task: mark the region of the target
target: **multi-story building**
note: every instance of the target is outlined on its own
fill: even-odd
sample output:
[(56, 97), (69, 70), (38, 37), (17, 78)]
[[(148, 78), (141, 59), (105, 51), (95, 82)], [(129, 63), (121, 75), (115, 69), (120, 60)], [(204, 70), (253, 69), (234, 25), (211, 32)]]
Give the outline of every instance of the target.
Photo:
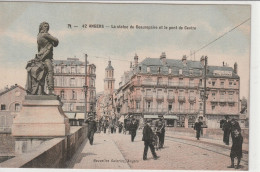
[(232, 118), (239, 118), (239, 99), (240, 79), (237, 73), (237, 64), (235, 63), (234, 68), (226, 66), (207, 66), (206, 82), (207, 98), (205, 116), (203, 112), (204, 103), (201, 95), (204, 90), (204, 70), (205, 60), (203, 56), (199, 61), (187, 60), (185, 55), (181, 60), (171, 59), (166, 59), (166, 54), (163, 52), (160, 58), (147, 58), (140, 63), (138, 63), (138, 56), (135, 54), (134, 61), (134, 66), (131, 65), (130, 71), (124, 73), (124, 75), (115, 96), (116, 98), (115, 105), (122, 115), (126, 116), (133, 115), (139, 118), (157, 118), (160, 116), (164, 116), (168, 125), (184, 127), (193, 127), (196, 119), (200, 116), (204, 116), (204, 120), (209, 128), (218, 128), (220, 125), (220, 121), (226, 114)]
[[(87, 106), (87, 112), (95, 112), (95, 103), (96, 89), (95, 84), (96, 76), (95, 72), (97, 67), (93, 64), (87, 64), (87, 77), (85, 77), (85, 62), (80, 61), (78, 58), (67, 58), (67, 60), (54, 60), (54, 84), (55, 86), (54, 91), (56, 95), (59, 95), (63, 104), (62, 108), (67, 116), (71, 119), (79, 119), (84, 120), (85, 100), (85, 91), (83, 86), (86, 84), (88, 86), (87, 91), (87, 98), (86, 102)], [(69, 120), (72, 121), (74, 120)]]
[(97, 100), (96, 108), (97, 116), (100, 120), (101, 118), (105, 119), (115, 119), (116, 115), (116, 111), (114, 107), (113, 100), (114, 86), (115, 81), (114, 74), (114, 69), (111, 64), (111, 61), (108, 61), (108, 65), (105, 70), (104, 88), (104, 92), (102, 92), (98, 93)]
[(26, 90), (22, 87), (16, 84), (8, 88), (7, 88), (0, 93), (0, 109), (0, 133), (11, 133), (11, 127), (13, 122), (13, 118), (20, 112), (22, 104), (22, 102), (24, 99), (26, 95)]

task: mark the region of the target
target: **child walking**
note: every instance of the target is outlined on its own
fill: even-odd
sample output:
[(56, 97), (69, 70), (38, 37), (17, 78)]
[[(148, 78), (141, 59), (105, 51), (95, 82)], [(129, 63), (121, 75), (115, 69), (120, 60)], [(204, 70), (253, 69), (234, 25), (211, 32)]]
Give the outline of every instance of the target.
[[(242, 148), (243, 138), (241, 134), (238, 129), (236, 129), (233, 131), (234, 137), (232, 145), (230, 154), (231, 162), (231, 166), (228, 166), (228, 168), (232, 168), (239, 169), (240, 167), (240, 163), (242, 156)], [(235, 158), (237, 158), (237, 164), (235, 167), (234, 162)]]

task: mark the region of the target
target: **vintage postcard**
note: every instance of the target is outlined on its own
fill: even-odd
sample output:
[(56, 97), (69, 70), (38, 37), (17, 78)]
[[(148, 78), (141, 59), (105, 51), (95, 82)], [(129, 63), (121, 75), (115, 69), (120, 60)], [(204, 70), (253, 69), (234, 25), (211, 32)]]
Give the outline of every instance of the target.
[(146, 3), (50, 2), (0, 2), (0, 157), (0, 168), (50, 168), (77, 169), (192, 170), (204, 170), (249, 171), (249, 118), (249, 95), (251, 40), (251, 4), (202, 4)]

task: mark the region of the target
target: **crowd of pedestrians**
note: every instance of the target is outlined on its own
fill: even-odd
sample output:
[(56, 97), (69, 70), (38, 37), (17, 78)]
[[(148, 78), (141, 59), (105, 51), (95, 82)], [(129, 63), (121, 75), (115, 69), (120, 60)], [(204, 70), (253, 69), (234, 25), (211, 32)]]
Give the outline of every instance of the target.
[(86, 122), (88, 126), (88, 130), (87, 135), (90, 144), (93, 145), (94, 137), (94, 133), (100, 133), (102, 132), (108, 134), (113, 134), (118, 132), (119, 133), (125, 134), (129, 134), (131, 142), (134, 142), (137, 132), (138, 129), (143, 129), (142, 135), (143, 134), (142, 140), (144, 141), (144, 145), (143, 160), (147, 160), (148, 147), (151, 150), (153, 157), (155, 160), (159, 158), (156, 154), (155, 150), (155, 146), (159, 148), (163, 148), (164, 144), (165, 130), (165, 122), (163, 118), (163, 117), (153, 123), (153, 122), (154, 121), (150, 120), (145, 121), (145, 123), (143, 127), (140, 125), (138, 120), (134, 118), (130, 118), (130, 120), (127, 120), (123, 122), (119, 122), (119, 121), (116, 122), (110, 119), (111, 120), (94, 120), (94, 116), (90, 115), (85, 121)]
[[(112, 120), (95, 121), (93, 115), (90, 115), (85, 121), (88, 125), (88, 129), (87, 136), (91, 145), (93, 145), (94, 135), (95, 132), (100, 132), (112, 134), (116, 133), (116, 132), (124, 134), (129, 134), (131, 142), (134, 142), (138, 128), (141, 128), (139, 121), (132, 117), (131, 120), (128, 120), (123, 123), (118, 121), (116, 122)], [(146, 120), (144, 125), (142, 135), (143, 133), (142, 141), (144, 141), (144, 145), (143, 160), (147, 160), (147, 155), (149, 147), (150, 148), (152, 155), (155, 160), (159, 158), (156, 153), (156, 148), (163, 148), (164, 144), (165, 132), (165, 122), (163, 116), (158, 120), (153, 121), (151, 120)], [(236, 169), (240, 168), (240, 163), (242, 156), (242, 150), (243, 138), (241, 134), (241, 129), (239, 124), (234, 118), (230, 120), (228, 116), (226, 116), (222, 126), (223, 134), (223, 140), (224, 144), (229, 145), (229, 138), (231, 137), (232, 141), (232, 145), (230, 153), (231, 165), (227, 168), (236, 168)], [(204, 128), (203, 123), (201, 118), (198, 118), (193, 127), (196, 132), (196, 137), (199, 141), (203, 128)], [(235, 167), (235, 158), (237, 158), (237, 162)]]

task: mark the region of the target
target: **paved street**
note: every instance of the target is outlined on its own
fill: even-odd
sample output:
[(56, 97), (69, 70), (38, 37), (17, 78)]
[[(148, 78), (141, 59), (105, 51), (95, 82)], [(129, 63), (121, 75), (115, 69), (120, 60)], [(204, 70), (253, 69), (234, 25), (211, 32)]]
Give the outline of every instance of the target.
[[(135, 142), (131, 142), (130, 135), (118, 134), (95, 134), (94, 145), (91, 146), (88, 141), (84, 142), (81, 148), (75, 155), (73, 159), (68, 164), (68, 168), (83, 169), (154, 169), (189, 170), (235, 170), (227, 168), (230, 164), (230, 160), (229, 156), (230, 150), (216, 145), (203, 143), (195, 141), (175, 138), (173, 136), (165, 138), (165, 148), (157, 151), (157, 155), (161, 157), (157, 160), (153, 160), (150, 150), (148, 152), (148, 161), (142, 161), (143, 147), (144, 149), (143, 141), (141, 141), (142, 133), (138, 131)], [(244, 154), (241, 163), (242, 168), (238, 170), (248, 170), (247, 158), (248, 154)]]

